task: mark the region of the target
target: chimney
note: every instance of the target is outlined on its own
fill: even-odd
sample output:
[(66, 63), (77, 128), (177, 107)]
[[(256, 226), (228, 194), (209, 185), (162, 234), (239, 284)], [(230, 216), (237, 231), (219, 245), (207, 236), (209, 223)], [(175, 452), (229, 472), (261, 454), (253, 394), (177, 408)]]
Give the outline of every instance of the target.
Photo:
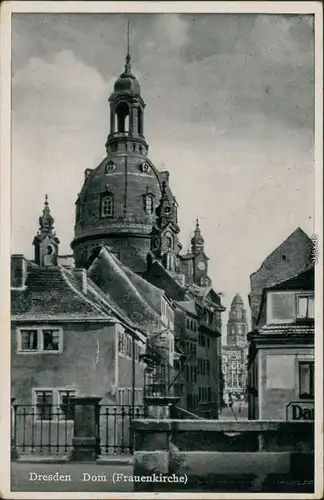
[(11, 288), (24, 288), (27, 278), (27, 261), (25, 257), (21, 254), (13, 254), (11, 257)]
[(81, 291), (85, 294), (87, 293), (87, 276), (86, 269), (82, 268), (75, 268), (74, 270), (73, 268), (73, 273), (76, 279), (81, 287)]

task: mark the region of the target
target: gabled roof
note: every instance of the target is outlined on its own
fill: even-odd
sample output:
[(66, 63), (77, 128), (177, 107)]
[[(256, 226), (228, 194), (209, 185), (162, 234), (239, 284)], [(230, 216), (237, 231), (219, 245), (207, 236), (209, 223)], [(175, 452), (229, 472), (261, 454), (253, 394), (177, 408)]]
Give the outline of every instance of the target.
[(284, 280), (280, 282), (275, 285), (264, 288), (261, 295), (259, 311), (256, 324), (258, 324), (259, 321), (265, 306), (266, 296), (268, 291), (275, 290), (282, 290), (280, 291), (289, 290), (293, 290), (297, 291), (302, 290), (307, 291), (314, 290), (314, 282), (315, 274), (314, 263), (312, 263), (303, 271), (297, 273), (288, 280)]
[(225, 311), (226, 309), (221, 303), (221, 299), (220, 297), (215, 291), (212, 287), (207, 287), (203, 288), (201, 286), (198, 293), (198, 297), (203, 298), (201, 299), (205, 300), (209, 297), (210, 297), (213, 303), (217, 305), (217, 309), (221, 311)]
[(29, 271), (24, 289), (16, 289), (11, 291), (11, 312), (14, 319), (29, 319), (54, 318), (59, 315), (62, 318), (77, 319), (93, 317), (94, 318), (108, 318), (107, 313), (94, 301), (81, 292), (77, 283), (73, 276), (64, 268), (60, 266), (48, 267), (28, 266)]
[(312, 241), (306, 233), (298, 226), (289, 236), (268, 255), (264, 260), (258, 270), (251, 274), (250, 277), (252, 277), (257, 274), (258, 274), (261, 269), (279, 252), (283, 251), (290, 250), (289, 245), (293, 243), (292, 252), (296, 249), (297, 242), (300, 246), (300, 250), (298, 250), (309, 257), (309, 262), (310, 264), (311, 257)]
[(271, 287), (268, 287), (267, 290), (291, 290), (295, 289), (296, 290), (300, 289), (307, 290), (314, 290), (314, 284), (315, 272), (314, 263), (311, 263), (306, 269), (301, 272), (297, 273), (288, 279), (279, 282)]
[(181, 286), (159, 261), (153, 261), (153, 262), (149, 270), (141, 274), (142, 277), (149, 282), (159, 288), (165, 291), (165, 294), (173, 300), (177, 301), (182, 300), (186, 297), (186, 292), (185, 288)]
[[(148, 333), (154, 333), (160, 328), (160, 315), (147, 300), (142, 291), (145, 287), (143, 283), (138, 288), (135, 284), (139, 285), (139, 282), (131, 272), (123, 266), (119, 261), (104, 245), (97, 248), (88, 268), (87, 273), (89, 277), (101, 290), (106, 295), (108, 300), (112, 305), (120, 310), (137, 326)], [(156, 299), (157, 290), (150, 290), (151, 298), (154, 296), (155, 301)], [(146, 294), (150, 293), (146, 287)]]
[(160, 314), (161, 310), (161, 299), (164, 295), (164, 291), (154, 285), (141, 277), (140, 275), (136, 274), (124, 265), (120, 264), (120, 266), (123, 270), (129, 279), (140, 292), (148, 303), (152, 307)]
[(182, 309), (191, 314), (196, 316), (197, 314), (195, 301), (193, 300), (187, 300), (185, 301), (177, 301), (176, 304)]

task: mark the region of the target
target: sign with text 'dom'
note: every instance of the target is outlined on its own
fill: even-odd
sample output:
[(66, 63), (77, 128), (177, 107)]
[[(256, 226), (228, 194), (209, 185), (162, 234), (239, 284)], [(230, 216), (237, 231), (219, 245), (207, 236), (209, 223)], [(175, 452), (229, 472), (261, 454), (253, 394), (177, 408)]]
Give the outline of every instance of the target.
[(302, 420), (313, 421), (315, 416), (314, 407), (314, 401), (294, 401), (289, 403), (286, 407), (286, 420)]

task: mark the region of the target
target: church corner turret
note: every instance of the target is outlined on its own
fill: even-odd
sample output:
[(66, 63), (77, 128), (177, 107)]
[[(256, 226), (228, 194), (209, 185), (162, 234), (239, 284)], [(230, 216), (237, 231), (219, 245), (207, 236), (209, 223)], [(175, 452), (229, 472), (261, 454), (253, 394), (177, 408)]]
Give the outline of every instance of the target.
[(33, 241), (33, 244), (35, 248), (35, 263), (42, 267), (57, 265), (60, 239), (58, 239), (54, 230), (54, 219), (51, 214), (47, 195), (46, 193), (45, 198), (43, 213), (39, 218), (39, 229)]

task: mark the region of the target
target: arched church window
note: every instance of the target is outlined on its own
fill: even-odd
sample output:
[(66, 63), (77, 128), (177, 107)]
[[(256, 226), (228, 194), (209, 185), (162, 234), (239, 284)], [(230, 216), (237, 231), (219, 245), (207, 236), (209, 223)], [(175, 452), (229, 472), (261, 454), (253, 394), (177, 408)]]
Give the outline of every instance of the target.
[(138, 133), (139, 135), (143, 135), (143, 113), (141, 108), (138, 108)]
[(117, 106), (116, 110), (117, 122), (117, 132), (122, 133), (129, 132), (129, 108), (127, 104), (128, 103), (122, 102)]
[(166, 236), (166, 245), (167, 247), (172, 249), (173, 247), (173, 239), (171, 234), (169, 233), (167, 233)]
[(112, 193), (105, 193), (105, 194), (101, 196), (101, 212), (100, 210), (101, 217), (111, 217), (113, 216), (114, 204), (114, 197)]
[(113, 161), (109, 161), (106, 165), (105, 172), (108, 173), (114, 172), (116, 169), (116, 165)]
[(145, 212), (149, 215), (152, 215), (153, 213), (153, 207), (154, 209), (153, 202), (153, 196), (150, 194), (148, 194), (144, 196), (144, 208)]

